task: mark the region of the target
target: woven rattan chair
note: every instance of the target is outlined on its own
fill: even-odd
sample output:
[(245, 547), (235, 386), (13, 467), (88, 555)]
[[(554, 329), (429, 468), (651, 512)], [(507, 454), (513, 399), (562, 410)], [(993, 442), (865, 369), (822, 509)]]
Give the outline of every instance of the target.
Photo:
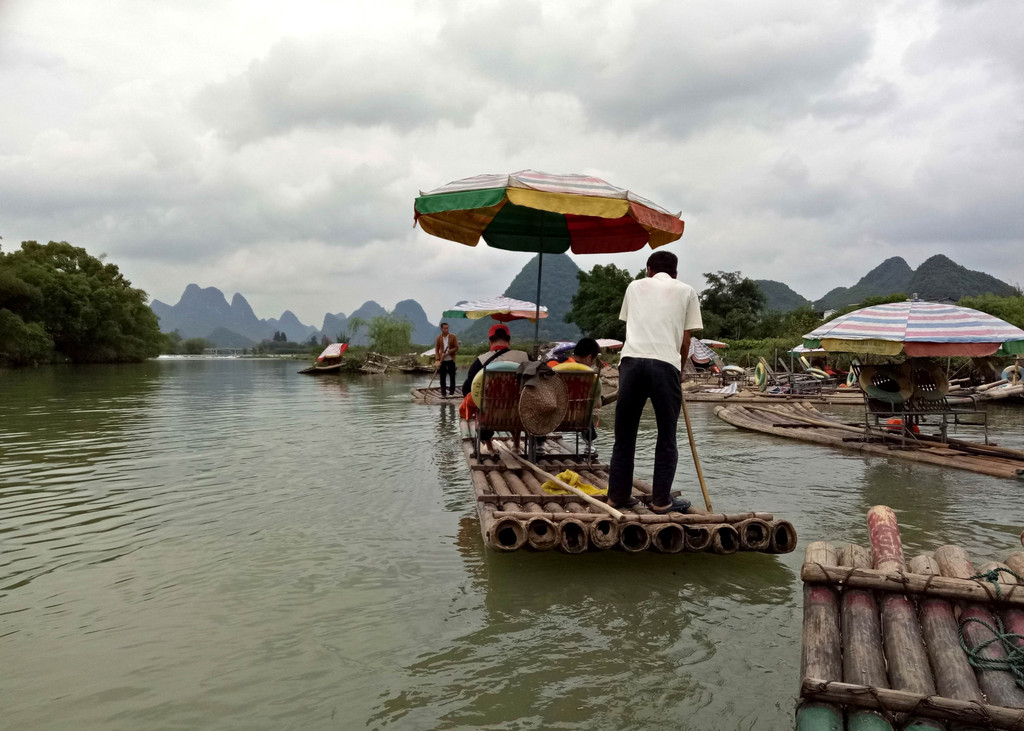
[(520, 386), (518, 373), (511, 371), (490, 371), (484, 369), (482, 379), (482, 402), (475, 417), (475, 453), (479, 458), (481, 442), (481, 430), (498, 431), (506, 431), (512, 434), (517, 444), (523, 428), (519, 413), (519, 404)]

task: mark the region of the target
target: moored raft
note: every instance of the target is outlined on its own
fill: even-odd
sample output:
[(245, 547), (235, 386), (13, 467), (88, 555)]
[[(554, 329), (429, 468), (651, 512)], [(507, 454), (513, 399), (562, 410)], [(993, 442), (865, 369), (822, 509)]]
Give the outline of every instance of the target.
[[(685, 514), (657, 515), (648, 508), (651, 498), (651, 486), (635, 479), (633, 493), (643, 505), (622, 512), (623, 520), (616, 519), (600, 507), (575, 495), (550, 495), (541, 488), (545, 478), (510, 454), (511, 439), (494, 438), (500, 449), (475, 457), (468, 422), (461, 420), (463, 450), (471, 472), (481, 533), (488, 548), (505, 553), (527, 547), (538, 551), (557, 550), (572, 554), (616, 548), (633, 553), (651, 550), (664, 553), (705, 552), (728, 554), (743, 551), (786, 553), (796, 549), (797, 534), (791, 523), (764, 512), (710, 513), (703, 511)], [(536, 469), (553, 476), (568, 469), (578, 473), (582, 479), (600, 489), (607, 489), (608, 464), (589, 462), (570, 451), (561, 435), (548, 435), (543, 454), (537, 458)], [(593, 500), (604, 503), (604, 496), (593, 496)]]
[(839, 549), (824, 541), (808, 544), (801, 574), (804, 584), (803, 645), (797, 729), (918, 729), (981, 728), (1024, 729), (1024, 578), (1024, 551), (1011, 552), (1002, 563), (991, 562), (975, 566), (964, 549), (949, 544), (906, 561), (894, 512), (886, 506), (877, 506), (867, 512), (871, 549), (853, 545)]
[(863, 424), (844, 423), (835, 416), (821, 412), (804, 401), (790, 404), (740, 404), (714, 407), (714, 414), (724, 421), (739, 428), (861, 453), (966, 470), (998, 477), (1017, 479), (1024, 478), (1024, 452), (994, 445), (970, 442), (951, 438), (944, 441), (925, 435), (917, 435), (911, 440), (903, 440), (900, 435), (875, 429), (868, 433)]

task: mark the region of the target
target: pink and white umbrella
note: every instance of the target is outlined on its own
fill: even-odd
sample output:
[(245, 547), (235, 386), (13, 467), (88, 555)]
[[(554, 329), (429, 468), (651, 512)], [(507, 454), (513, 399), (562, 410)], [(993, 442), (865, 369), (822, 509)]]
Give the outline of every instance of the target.
[(336, 358), (341, 356), (348, 348), (348, 343), (334, 343), (327, 346), (323, 352), (318, 356), (317, 361), (319, 362), (329, 358)]
[(1011, 354), (1024, 353), (1024, 331), (994, 316), (969, 308), (915, 300), (873, 306), (854, 311), (828, 322), (804, 336), (803, 346), (810, 348), (822, 347), (829, 352), (853, 352), (896, 355), (902, 352), (911, 357), (952, 356), (978, 357), (991, 355), (1001, 348), (1003, 353)]

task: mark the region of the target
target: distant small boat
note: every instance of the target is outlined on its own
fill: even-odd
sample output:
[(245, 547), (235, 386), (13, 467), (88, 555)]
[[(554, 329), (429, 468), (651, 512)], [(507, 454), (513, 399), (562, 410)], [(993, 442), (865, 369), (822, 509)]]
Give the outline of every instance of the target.
[(335, 343), (328, 346), (318, 357), (316, 363), (309, 367), (298, 372), (302, 374), (322, 375), (327, 374), (336, 374), (340, 372), (342, 365), (342, 356), (348, 348), (348, 343)]

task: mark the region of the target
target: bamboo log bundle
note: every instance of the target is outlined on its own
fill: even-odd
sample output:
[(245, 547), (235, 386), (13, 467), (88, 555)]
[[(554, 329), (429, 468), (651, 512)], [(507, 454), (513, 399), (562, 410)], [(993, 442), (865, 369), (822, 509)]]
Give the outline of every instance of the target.
[[(880, 598), (880, 610), (883, 644), (888, 664), (888, 675), (891, 688), (926, 695), (935, 695), (935, 686), (915, 607), (905, 594), (887, 593)], [(905, 563), (896, 515), (889, 507), (881, 505), (872, 507), (868, 512), (868, 525), (873, 557), (874, 569), (890, 571), (904, 571)], [(914, 718), (911, 723), (923, 724)]]
[[(838, 568), (805, 564), (801, 567), (801, 576), (804, 582), (836, 584), (840, 586), (911, 594), (928, 594), (954, 600), (989, 602), (997, 602), (997, 593), (992, 584), (978, 580), (967, 580), (941, 576), (937, 577), (886, 571)], [(999, 587), (998, 603), (1014, 607), (1024, 606), (1024, 588), (1002, 582)]]
[[(885, 659), (882, 651), (881, 632), (878, 608), (873, 593), (865, 590), (847, 589), (841, 596), (841, 617), (843, 648), (843, 677), (846, 682), (880, 688), (888, 688)], [(861, 709), (849, 712), (848, 727), (852, 729), (892, 729), (891, 724), (875, 710)], [(839, 565), (852, 568), (870, 568), (872, 561), (870, 552), (861, 546), (847, 545), (839, 554)]]
[(717, 524), (712, 527), (711, 551), (717, 554), (725, 555), (737, 552), (740, 548), (740, 537), (738, 531), (730, 524)]
[(618, 543), (619, 539), (620, 525), (618, 521), (614, 521), (609, 517), (597, 517), (597, 519), (589, 522), (589, 528), (588, 533), (591, 546), (596, 549), (603, 550), (614, 548)]
[[(837, 681), (842, 680), (841, 629), (837, 590), (829, 586), (805, 584), (803, 590), (804, 599), (802, 636), (801, 677)], [(803, 702), (797, 712), (797, 731), (814, 731), (818, 729), (843, 729), (843, 716), (841, 708), (829, 703)], [(833, 566), (838, 565), (838, 554), (831, 544), (819, 541), (808, 544), (805, 550), (805, 563)]]
[(481, 527), (486, 544), (496, 551), (510, 552), (522, 548), (526, 542), (526, 532), (524, 524), (520, 521), (509, 518), (493, 518), (493, 506), (482, 506)]
[[(960, 628), (968, 648), (978, 648), (977, 653), (983, 661), (1005, 661), (1007, 655), (1001, 644), (994, 641), (995, 635), (990, 628), (996, 625), (992, 612), (986, 606), (976, 603), (961, 603), (960, 608)], [(1016, 684), (1012, 674), (1004, 670), (975, 667), (980, 688), (993, 705), (1024, 708), (1024, 692)], [(939, 565), (942, 575), (965, 579), (975, 575), (975, 571), (967, 553), (960, 547), (948, 545), (935, 550), (935, 557)]]
[(651, 544), (658, 552), (671, 554), (683, 551), (685, 546), (685, 537), (683, 528), (677, 523), (662, 523), (647, 526)]
[[(919, 598), (919, 614), (923, 632), (932, 666), (935, 670), (935, 679), (938, 692), (941, 696), (963, 701), (980, 702), (984, 701), (974, 673), (960, 645), (958, 624), (953, 605), (946, 599), (927, 594)], [(921, 575), (934, 576), (941, 574), (939, 563), (933, 556), (921, 555), (910, 561), (911, 572)]]
[(559, 546), (562, 551), (572, 554), (577, 554), (587, 552), (589, 545), (588, 530), (584, 523), (574, 518), (570, 518), (560, 522), (560, 539)]
[(630, 522), (620, 526), (619, 545), (625, 552), (638, 553), (647, 550), (650, 545), (650, 536), (644, 526), (638, 523)]
[(772, 532), (769, 552), (777, 554), (782, 554), (789, 553), (795, 550), (797, 543), (797, 534), (794, 526), (789, 521), (781, 520), (771, 523)]
[(747, 519), (735, 525), (740, 541), (741, 549), (747, 551), (763, 551), (771, 545), (772, 527), (767, 521), (759, 519)]
[(709, 526), (701, 524), (688, 524), (684, 526), (685, 546), (686, 551), (691, 552), (701, 552), (705, 551), (710, 547), (712, 539), (712, 532)]

